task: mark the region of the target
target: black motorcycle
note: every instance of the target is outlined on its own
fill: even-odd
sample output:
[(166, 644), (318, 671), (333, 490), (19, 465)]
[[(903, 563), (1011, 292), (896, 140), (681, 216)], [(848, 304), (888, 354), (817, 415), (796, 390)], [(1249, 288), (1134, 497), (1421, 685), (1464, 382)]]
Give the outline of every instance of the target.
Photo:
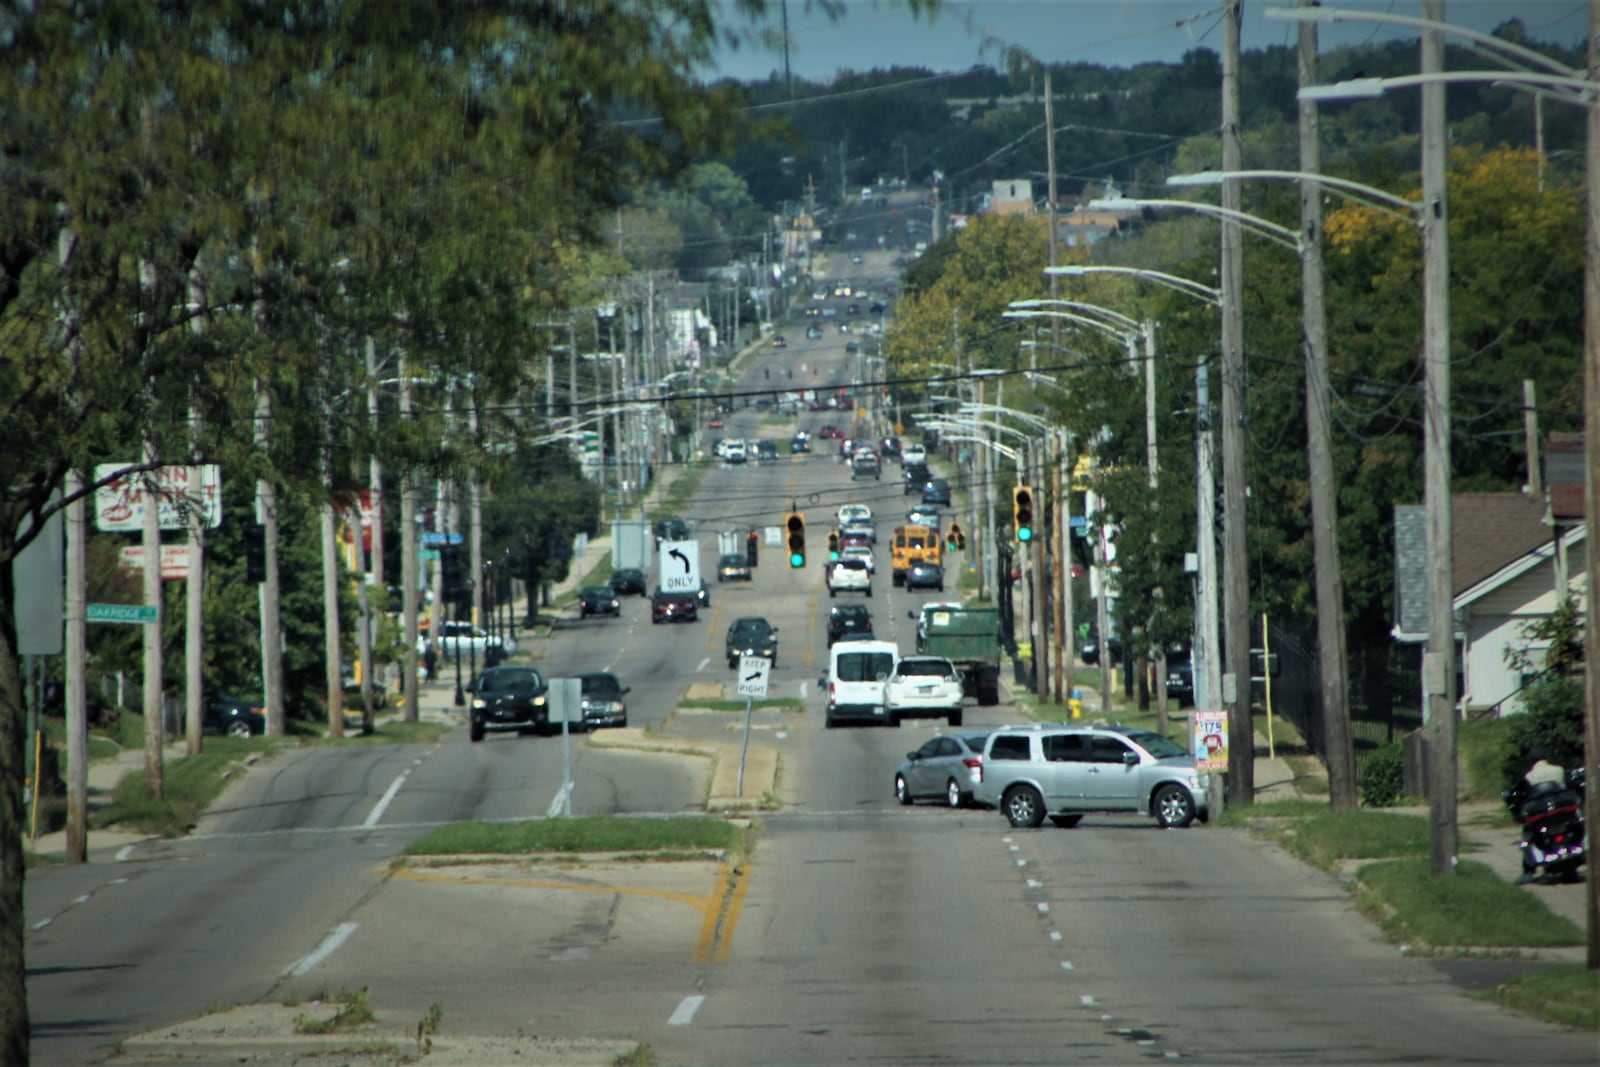
[(1542, 782), (1532, 786), (1524, 779), (1501, 794), (1516, 821), (1524, 827), (1519, 847), (1522, 852), (1525, 880), (1531, 881), (1541, 873), (1545, 881), (1576, 881), (1585, 860), (1586, 836), (1583, 809), (1586, 774), (1582, 768), (1568, 770), (1565, 782)]

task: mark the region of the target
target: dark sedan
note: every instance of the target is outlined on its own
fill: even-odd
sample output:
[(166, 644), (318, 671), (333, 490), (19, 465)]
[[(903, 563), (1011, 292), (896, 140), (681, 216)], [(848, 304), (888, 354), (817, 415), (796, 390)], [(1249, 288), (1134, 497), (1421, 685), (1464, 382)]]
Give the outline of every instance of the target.
[(699, 608), (697, 595), (693, 592), (667, 592), (658, 588), (652, 596), (651, 619), (653, 624), (681, 621), (697, 621)]
[(611, 589), (620, 595), (627, 594), (646, 595), (648, 591), (648, 580), (644, 572), (637, 568), (623, 568), (613, 573), (609, 581)]
[(626, 703), (623, 698), (632, 689), (621, 683), (617, 675), (609, 672), (591, 672), (578, 675), (584, 718), (585, 729), (604, 727), (626, 727), (628, 723)]
[(541, 673), (532, 667), (516, 666), (491, 668), (481, 672), (466, 688), (472, 696), (470, 703), (469, 737), (472, 742), (482, 741), (487, 732), (517, 732), (544, 731), (549, 729), (547, 686)]
[(579, 593), (580, 616), (600, 615), (621, 616), (620, 600), (614, 587), (607, 585), (586, 587)]
[(752, 574), (747, 556), (743, 554), (725, 554), (720, 558), (717, 573), (719, 582), (736, 581), (748, 581), (752, 579)]
[(202, 733), (240, 738), (264, 735), (266, 726), (265, 707), (257, 702), (242, 699), (225, 692), (217, 692), (205, 706), (202, 724)]
[(922, 487), (922, 500), (924, 504), (946, 507), (950, 507), (952, 502), (950, 485), (947, 480), (940, 478), (934, 478), (928, 480)]
[(762, 657), (768, 659), (773, 668), (777, 667), (778, 628), (771, 625), (766, 618), (759, 617), (747, 617), (738, 619), (731, 624), (726, 639), (726, 656), (730, 670), (737, 667), (742, 656)]
[(852, 635), (873, 636), (873, 622), (870, 611), (865, 605), (856, 604), (834, 606), (829, 613), (827, 621), (827, 642), (829, 646)]
[(942, 592), (944, 588), (944, 573), (941, 565), (925, 561), (915, 561), (909, 566), (903, 583), (907, 590), (920, 589), (930, 589)]

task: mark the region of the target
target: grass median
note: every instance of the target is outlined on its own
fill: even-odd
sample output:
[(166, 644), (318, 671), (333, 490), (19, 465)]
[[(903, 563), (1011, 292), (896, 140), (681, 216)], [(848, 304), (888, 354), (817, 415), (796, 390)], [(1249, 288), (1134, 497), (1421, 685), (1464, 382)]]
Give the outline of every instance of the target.
[[(1330, 812), (1324, 800), (1303, 800), (1259, 804), (1227, 811), (1218, 822), (1222, 825), (1248, 826), (1273, 838), (1291, 853), (1326, 871), (1347, 870), (1354, 860), (1353, 889), (1359, 909), (1379, 926), (1386, 938), (1416, 955), (1521, 955), (1524, 951), (1580, 945), (1584, 934), (1573, 922), (1552, 912), (1534, 892), (1504, 880), (1483, 864), (1464, 859), (1450, 878), (1433, 877), (1430, 872), (1428, 823), (1425, 817), (1368, 809), (1345, 813)], [(1581, 967), (1558, 966), (1512, 979), (1489, 994), (1490, 998), (1553, 1023), (1600, 1031), (1600, 974)]]

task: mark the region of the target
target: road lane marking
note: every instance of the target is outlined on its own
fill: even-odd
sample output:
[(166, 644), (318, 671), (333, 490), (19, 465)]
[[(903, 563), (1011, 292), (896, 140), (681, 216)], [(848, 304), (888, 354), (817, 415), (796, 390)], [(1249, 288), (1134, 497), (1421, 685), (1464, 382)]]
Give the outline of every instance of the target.
[(680, 1026), (689, 1025), (706, 998), (702, 995), (692, 995), (684, 998), (668, 1019), (668, 1024)]
[(363, 829), (372, 829), (378, 824), (387, 808), (394, 799), (410, 774), (409, 767), (394, 780), (361, 825)]
[(341, 924), (332, 931), (313, 952), (303, 957), (288, 968), (283, 974), (287, 977), (298, 977), (306, 974), (334, 952), (354, 933), (359, 924), (351, 922)]

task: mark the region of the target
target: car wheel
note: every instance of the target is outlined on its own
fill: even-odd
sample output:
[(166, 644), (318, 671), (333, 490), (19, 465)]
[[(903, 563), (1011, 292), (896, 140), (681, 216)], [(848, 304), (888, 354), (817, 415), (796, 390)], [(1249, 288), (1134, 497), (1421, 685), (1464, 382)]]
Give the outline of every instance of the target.
[(1153, 805), (1159, 825), (1165, 828), (1185, 828), (1193, 822), (1196, 812), (1195, 802), (1187, 790), (1175, 784), (1168, 784), (1159, 789), (1154, 798)]
[(961, 709), (956, 709), (947, 714), (947, 725), (950, 727), (961, 727), (963, 720), (963, 713)]
[(896, 774), (894, 785), (896, 799), (902, 806), (910, 806), (913, 802), (913, 798), (908, 784), (902, 775)]
[(1002, 799), (1002, 809), (1011, 825), (1017, 828), (1037, 828), (1044, 821), (1045, 809), (1042, 797), (1036, 789), (1027, 785), (1016, 785), (1007, 790)]
[(947, 783), (947, 793), (946, 797), (947, 805), (951, 808), (960, 808), (966, 805), (966, 797), (955, 778), (950, 778)]
[(829, 592), (830, 598), (836, 598), (836, 592), (833, 587), (829, 586)]
[(484, 725), (481, 720), (474, 718), (469, 725), (469, 737), (472, 742), (478, 742), (482, 741), (485, 735), (485, 730)]
[(870, 584), (866, 587), (865, 594), (868, 598), (872, 597), (872, 588)]
[(738, 659), (734, 657), (730, 657), (728, 661), (729, 669), (737, 669), (738, 663)]
[(1071, 828), (1076, 826), (1081, 821), (1082, 815), (1078, 814), (1067, 814), (1063, 815), (1051, 815), (1050, 820), (1056, 827), (1063, 828)]
[(234, 738), (249, 738), (252, 734), (251, 728), (249, 723), (241, 719), (235, 719), (228, 724), (226, 731), (226, 736)]

